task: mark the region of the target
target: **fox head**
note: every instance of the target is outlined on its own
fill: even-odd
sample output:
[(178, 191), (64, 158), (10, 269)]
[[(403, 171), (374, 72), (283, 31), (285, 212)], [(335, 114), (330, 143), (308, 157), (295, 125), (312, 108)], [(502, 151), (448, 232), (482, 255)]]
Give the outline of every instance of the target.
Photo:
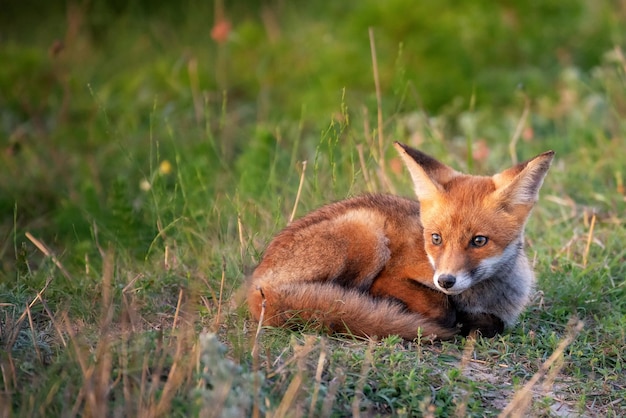
[(410, 173), (420, 207), (420, 216), (424, 232), (425, 250), (434, 271), (433, 281), (435, 287), (445, 293), (453, 295), (459, 294), (478, 283), (516, 268), (516, 263), (523, 254), (523, 230), (554, 155), (554, 151), (548, 151), (493, 176), (473, 176), (460, 173), (424, 153), (399, 143), (394, 144)]

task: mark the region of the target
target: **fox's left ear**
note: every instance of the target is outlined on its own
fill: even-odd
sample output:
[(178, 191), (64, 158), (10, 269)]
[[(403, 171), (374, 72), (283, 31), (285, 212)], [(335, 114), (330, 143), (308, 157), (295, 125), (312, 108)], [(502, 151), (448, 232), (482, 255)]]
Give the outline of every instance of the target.
[(496, 186), (496, 192), (497, 196), (508, 204), (517, 205), (532, 205), (537, 201), (539, 192), (554, 156), (554, 151), (546, 151), (546, 152), (493, 176), (492, 178)]

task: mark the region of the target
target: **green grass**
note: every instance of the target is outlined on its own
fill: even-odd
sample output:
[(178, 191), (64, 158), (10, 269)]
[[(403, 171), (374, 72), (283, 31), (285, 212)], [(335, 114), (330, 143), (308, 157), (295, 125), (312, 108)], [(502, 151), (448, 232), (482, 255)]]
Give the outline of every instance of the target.
[[(137, 0), (124, 5), (108, 2), (36, 5), (46, 20), (26, 11), (36, 6), (7, 3), (0, 17), (0, 258), (0, 416), (189, 416), (296, 415), (493, 416), (526, 400), (529, 415), (623, 416), (626, 412), (624, 364), (626, 317), (626, 191), (626, 94), (624, 11), (607, 3), (554, 1), (515, 6), (485, 2), (421, 4), (399, 0), (309, 4), (238, 2), (224, 6), (233, 28), (224, 44), (211, 39), (215, 5), (193, 1), (159, 6)], [(294, 208), (298, 217), (324, 203), (372, 190), (411, 196), (410, 182), (391, 146), (394, 140), (407, 142), (466, 172), (491, 173), (550, 148), (558, 152), (527, 228), (527, 249), (538, 275), (538, 292), (517, 326), (497, 339), (404, 342), (393, 337), (377, 342), (275, 329), (257, 331), (238, 292), (272, 236), (286, 225)], [(382, 99), (377, 101), (368, 31), (373, 26)], [(509, 146), (521, 121), (522, 128), (512, 156)]]

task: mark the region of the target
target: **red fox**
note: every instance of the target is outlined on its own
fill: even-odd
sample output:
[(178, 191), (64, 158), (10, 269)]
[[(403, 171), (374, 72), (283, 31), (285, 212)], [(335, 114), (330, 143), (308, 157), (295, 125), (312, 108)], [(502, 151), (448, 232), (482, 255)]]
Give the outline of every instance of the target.
[(523, 249), (523, 234), (525, 225), (554, 155), (552, 150), (490, 177), (461, 174), (426, 154), (396, 142), (396, 147), (412, 178), (418, 201), (391, 195), (373, 194), (356, 197), (327, 205), (290, 224), (269, 244), (261, 261), (252, 274), (247, 289), (247, 300), (253, 317), (269, 326), (289, 326), (303, 321), (315, 323), (328, 331), (371, 337), (400, 336), (410, 341), (421, 335), (447, 340), (457, 334), (479, 333), (486, 337), (492, 337), (514, 323), (528, 302), (535, 281), (533, 272)]

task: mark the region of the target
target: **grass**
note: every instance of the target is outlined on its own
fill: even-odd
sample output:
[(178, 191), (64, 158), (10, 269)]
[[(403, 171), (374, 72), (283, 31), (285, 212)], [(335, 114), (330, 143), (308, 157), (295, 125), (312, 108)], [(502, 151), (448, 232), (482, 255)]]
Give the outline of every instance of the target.
[[(2, 137), (0, 196), (0, 416), (342, 416), (357, 415), (492, 416), (497, 414), (619, 416), (626, 414), (625, 345), (626, 313), (625, 190), (626, 108), (623, 9), (595, 2), (544, 2), (539, 7), (483, 4), (416, 6), (400, 0), (383, 4), (372, 1), (326, 5), (188, 3), (153, 8), (142, 2), (38, 5), (48, 18), (42, 21), (10, 2), (0, 24), (0, 79), (0, 130)], [(517, 326), (497, 339), (405, 342), (393, 337), (377, 342), (258, 327), (250, 319), (238, 291), (271, 237), (291, 219), (326, 203), (369, 190), (411, 195), (408, 178), (389, 145), (395, 140), (409, 142), (463, 171), (491, 173), (550, 148), (558, 152), (527, 229), (527, 249), (538, 275), (538, 292)], [(210, 35), (221, 13), (232, 22), (227, 40)]]

